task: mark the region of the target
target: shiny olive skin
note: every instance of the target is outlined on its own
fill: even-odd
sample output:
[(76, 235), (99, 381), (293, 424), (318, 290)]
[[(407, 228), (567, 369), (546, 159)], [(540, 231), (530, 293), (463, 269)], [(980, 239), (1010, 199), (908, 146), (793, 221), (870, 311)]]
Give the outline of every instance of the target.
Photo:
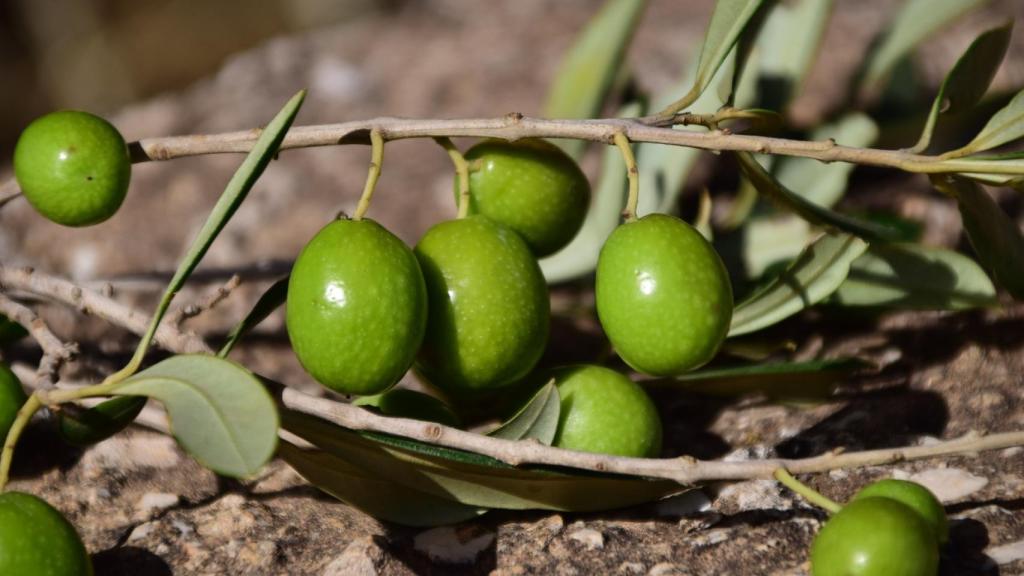
[(574, 160), (558, 147), (546, 141), (538, 139), (524, 139), (511, 142), (500, 140), (487, 140), (472, 147), (464, 154), (471, 167), (469, 179), (470, 195), (470, 213), (482, 214), (520, 234), (537, 258), (550, 255), (565, 247), (580, 230), (589, 205), (591, 193), (589, 182)]
[(621, 225), (609, 236), (601, 251), (597, 267), (595, 287), (597, 310), (604, 331), (622, 359), (638, 371), (654, 376), (673, 376), (692, 370), (708, 362), (715, 354), (728, 332), (733, 306), (731, 285), (725, 267), (716, 251), (695, 229), (678, 218), (662, 214), (653, 214)]
[(949, 539), (949, 530), (948, 519), (941, 503), (927, 488), (914, 482), (895, 479), (885, 479), (873, 483), (867, 486), (854, 495), (853, 500), (872, 497), (883, 497), (893, 499), (902, 503), (915, 511), (932, 527), (937, 540), (941, 544), (947, 543)]
[(543, 353), (548, 337), (550, 306), (546, 283), (538, 265), (525, 243), (516, 233), (479, 215), (440, 223), (428, 230), (415, 249), (426, 282), (429, 304), (427, 331), (416, 367), (420, 374), (434, 385), (455, 395), (459, 391), (493, 389), (514, 383), (530, 371)]
[(660, 453), (662, 438), (662, 425), (656, 408), (644, 389), (622, 374), (610, 369), (593, 365), (583, 365), (557, 369), (553, 373), (561, 400), (559, 423), (553, 445), (561, 448), (614, 455), (638, 457), (655, 457)]
[(6, 492), (0, 495), (0, 574), (6, 575), (57, 576), (90, 576), (94, 573), (90, 558), (74, 527), (55, 509), (40, 498), (22, 492)]
[(906, 505), (890, 498), (870, 497), (851, 502), (830, 518), (814, 539), (811, 550), (812, 576), (933, 576), (937, 574), (939, 555), (937, 542), (930, 526), (920, 515)]
[(304, 248), (294, 264), (288, 286), (286, 317), (288, 334), (300, 363), (318, 382), (337, 392), (362, 395), (382, 392), (400, 379), (412, 364), (423, 337), (426, 323), (427, 301), (423, 277), (412, 251), (399, 239), (374, 221), (341, 219), (328, 223)]
[(22, 133), (15, 148), (14, 159), (15, 176), (25, 197), (36, 210), (51, 221), (68, 226), (85, 226), (99, 223), (109, 218), (118, 210), (126, 195), (131, 173), (131, 161), (125, 141), (118, 131), (106, 120), (86, 112), (65, 110), (48, 114), (33, 121)]
[(361, 397), (354, 401), (354, 405), (374, 408), (385, 416), (407, 418), (434, 422), (452, 427), (460, 427), (460, 421), (458, 417), (450, 407), (438, 398), (421, 392), (407, 389), (395, 388), (378, 395)]
[(5, 438), (16, 417), (18, 411), (27, 400), (27, 396), (17, 376), (4, 364), (0, 362), (0, 439)]

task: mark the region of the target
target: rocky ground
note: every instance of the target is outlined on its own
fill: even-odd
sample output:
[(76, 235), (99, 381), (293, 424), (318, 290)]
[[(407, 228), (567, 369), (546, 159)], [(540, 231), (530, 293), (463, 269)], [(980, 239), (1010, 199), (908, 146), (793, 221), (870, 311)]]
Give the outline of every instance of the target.
[[(806, 549), (824, 516), (769, 480), (707, 486), (655, 504), (602, 514), (493, 513), (455, 527), (412, 529), (383, 524), (315, 490), (280, 461), (247, 483), (223, 480), (193, 463), (168, 437), (138, 428), (83, 452), (67, 449), (37, 426), (22, 445), (13, 488), (38, 493), (66, 513), (83, 534), (99, 574), (711, 574), (806, 574)], [(536, 112), (564, 47), (596, 2), (535, 0), (491, 4), (439, 0), (407, 4), (394, 15), (375, 15), (303, 36), (278, 39), (229, 61), (217, 75), (187, 89), (130, 107), (113, 118), (128, 138), (241, 129), (261, 124), (300, 86), (311, 90), (298, 122), (308, 124), (387, 115), (438, 117), (498, 115), (511, 110)], [(850, 450), (922, 443), (975, 431), (1024, 429), (1024, 307), (1008, 304), (1003, 310), (963, 314), (907, 313), (868, 318), (814, 314), (771, 330), (768, 337), (797, 340), (800, 359), (855, 354), (877, 361), (882, 369), (847, 382), (835, 398), (818, 405), (781, 405), (750, 399), (732, 403), (668, 393), (658, 398), (668, 427), (666, 453), (737, 459), (812, 455), (840, 447)], [(117, 217), (92, 229), (72, 230), (45, 223), (20, 201), (0, 211), (0, 256), (5, 264), (29, 264), (92, 286), (112, 281), (116, 298), (147, 306), (198, 227), (239, 159), (235, 155), (136, 165), (130, 197)], [(365, 148), (331, 148), (283, 153), (210, 252), (185, 300), (195, 299), (241, 268), (244, 284), (217, 309), (187, 326), (204, 334), (222, 334), (332, 213), (353, 208), (366, 171)], [(807, 482), (834, 499), (844, 500), (865, 483), (886, 476), (913, 478), (933, 488), (954, 518), (952, 547), (943, 555), (944, 574), (1024, 574), (1024, 456), (1015, 448), (971, 457), (947, 458), (809, 476)], [(389, 143), (385, 169), (371, 214), (411, 244), (436, 220), (452, 216), (449, 160), (426, 141)], [(629, 59), (642, 85), (655, 91), (673, 82), (710, 14), (710, 2), (653, 1)], [(893, 2), (841, 3), (806, 94), (794, 107), (794, 117), (811, 123), (841, 97), (843, 82)], [(927, 192), (926, 180), (863, 170), (855, 175), (853, 190), (868, 202), (900, 192), (893, 208), (928, 221), (928, 241), (954, 246), (961, 241), (954, 208)], [(128, 335), (68, 310), (46, 306), (43, 312), (58, 333), (81, 342), (87, 360), (67, 371), (66, 378), (86, 380), (109, 369), (131, 349)], [(236, 358), (260, 373), (297, 385), (310, 385), (287, 348), (280, 317), (272, 317)], [(922, 65), (928, 78), (939, 77), (982, 23), (1022, 15), (1020, 4), (1005, 0), (958, 25), (944, 41), (930, 43)], [(560, 321), (552, 343), (566, 357), (593, 352), (601, 343), (591, 318)], [(24, 374), (37, 356), (24, 346), (9, 351)], [(1024, 83), (1017, 68), (1008, 65), (997, 81), (1003, 87)], [(1024, 59), (1024, 42), (1016, 35), (1010, 59)], [(1019, 211), (1020, 200), (1010, 197), (1006, 206)]]

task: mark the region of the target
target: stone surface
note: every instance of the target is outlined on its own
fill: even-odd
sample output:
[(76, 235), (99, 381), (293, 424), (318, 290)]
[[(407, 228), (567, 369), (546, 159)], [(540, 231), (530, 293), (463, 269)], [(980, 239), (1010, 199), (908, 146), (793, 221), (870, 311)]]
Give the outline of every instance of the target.
[[(39, 494), (61, 510), (79, 527), (100, 574), (664, 574), (807, 574), (806, 550), (825, 516), (767, 480), (710, 485), (684, 498), (605, 513), (493, 512), (455, 527), (411, 528), (382, 523), (316, 490), (280, 461), (247, 482), (222, 479), (198, 466), (167, 437), (135, 428), (84, 451), (67, 449), (34, 425), (20, 450), (12, 488)], [(128, 138), (235, 130), (260, 125), (300, 86), (312, 89), (298, 122), (305, 124), (387, 115), (450, 117), (537, 111), (562, 50), (597, 2), (583, 0), (482, 3), (435, 0), (405, 4), (398, 12), (268, 43), (229, 60), (218, 74), (187, 89), (131, 107), (114, 117)], [(977, 431), (1024, 429), (1024, 306), (1008, 304), (1004, 309), (960, 314), (923, 312), (835, 318), (812, 314), (769, 330), (765, 338), (798, 342), (798, 358), (860, 355), (882, 367), (844, 383), (837, 396), (817, 405), (771, 404), (755, 397), (732, 402), (661, 392), (656, 395), (666, 428), (666, 454), (742, 460), (928, 443)], [(30, 263), (100, 288), (110, 281), (116, 298), (148, 308), (239, 160), (235, 155), (136, 165), (132, 188), (122, 214), (93, 229), (71, 230), (44, 223), (19, 201), (0, 211), (0, 257), (5, 265)], [(270, 281), (284, 273), (300, 247), (332, 214), (354, 208), (366, 172), (367, 150), (344, 147), (284, 153), (271, 167), (213, 248), (179, 303), (197, 299), (241, 266), (246, 281), (224, 304), (185, 326), (203, 333), (224, 334)], [(944, 574), (1024, 573), (1024, 451), (1014, 450), (809, 475), (803, 479), (831, 498), (844, 501), (865, 484), (890, 475), (920, 479), (943, 493), (953, 519), (951, 547), (943, 557)], [(411, 244), (436, 220), (452, 216), (450, 167), (444, 153), (426, 141), (392, 142), (371, 214)], [(852, 69), (893, 1), (839, 2), (822, 57), (793, 116), (810, 123), (842, 97), (844, 71)], [(707, 19), (711, 3), (654, 0), (629, 58), (643, 87), (656, 90), (672, 84)], [(855, 176), (852, 207), (889, 207), (927, 222), (926, 243), (963, 246), (954, 205), (929, 193), (925, 179), (863, 170)], [(42, 310), (57, 331), (82, 343), (86, 358), (65, 373), (69, 380), (94, 380), (116, 368), (136, 342), (122, 332), (60, 307)], [(288, 349), (280, 315), (270, 317), (234, 358), (270, 377), (313, 390)], [(982, 23), (1012, 11), (1019, 21), (1024, 4), (1001, 0), (928, 45), (925, 75), (933, 87)], [(556, 318), (551, 354), (567, 361), (590, 357), (605, 346), (593, 318)], [(10, 351), (20, 374), (33, 372), (36, 352), (20, 346)], [(592, 307), (592, 298), (573, 288), (556, 291), (554, 299)], [(1019, 67), (1004, 67), (996, 82), (1004, 88), (1022, 83)], [(1016, 34), (1009, 59), (1024, 58), (1024, 35)], [(1019, 209), (1019, 199), (1004, 198), (1007, 207)], [(595, 164), (589, 159), (583, 164), (593, 179)]]

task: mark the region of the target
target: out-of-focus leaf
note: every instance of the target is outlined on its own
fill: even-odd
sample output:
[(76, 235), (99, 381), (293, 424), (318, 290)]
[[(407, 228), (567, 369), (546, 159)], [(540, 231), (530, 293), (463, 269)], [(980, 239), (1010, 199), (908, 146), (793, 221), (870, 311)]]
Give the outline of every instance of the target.
[(383, 393), (359, 397), (352, 402), (353, 405), (372, 409), (385, 416), (436, 422), (450, 427), (461, 428), (461, 420), (449, 406), (437, 397), (418, 391), (402, 388), (393, 388)]
[(955, 153), (956, 157), (991, 149), (1020, 138), (1024, 135), (1024, 90), (1022, 90), (1002, 109), (995, 114), (973, 140)]
[(116, 395), (145, 396), (159, 400), (167, 410), (173, 434), (184, 448), (203, 465), (221, 474), (236, 477), (247, 477), (258, 471), (272, 456), (277, 442), (278, 416), (274, 401), (259, 379), (243, 367), (228, 360), (206, 355), (178, 355), (167, 359), (121, 382), (114, 390)]
[(740, 36), (762, 4), (762, 0), (718, 0), (706, 33), (699, 62), (692, 87), (682, 98), (669, 105), (662, 113), (681, 111), (692, 105), (712, 82), (719, 68), (726, 60)]
[(933, 184), (941, 190), (957, 199), (964, 228), (980, 262), (992, 273), (997, 283), (1005, 289), (1017, 300), (1024, 300), (1024, 236), (1018, 226), (979, 185), (968, 180), (953, 176), (944, 178), (939, 176), (932, 178)]
[[(599, 113), (622, 64), (625, 54), (647, 0), (607, 0), (602, 8), (587, 25), (577, 38), (564, 59), (549, 91), (543, 115), (553, 118), (593, 118)], [(559, 143), (570, 155), (577, 157), (583, 152), (584, 141), (570, 140)]]
[(58, 417), (58, 432), (64, 441), (75, 446), (86, 446), (103, 441), (129, 426), (136, 418), (148, 401), (144, 396), (121, 396), (110, 399), (90, 408), (78, 411), (73, 408), (61, 410)]
[(19, 324), (0, 314), (0, 345), (7, 344), (18, 340), (28, 335), (28, 331)]
[(955, 20), (968, 11), (988, 1), (986, 0), (907, 0), (893, 20), (881, 40), (865, 59), (861, 85), (872, 90), (881, 80), (889, 75), (895, 65), (906, 57), (923, 40), (947, 24)]
[(472, 507), (518, 509), (543, 509), (569, 511), (607, 510), (654, 500), (685, 489), (674, 482), (588, 473), (570, 474), (535, 469), (515, 468), (483, 456), (395, 437), (369, 433), (359, 434), (313, 417), (285, 410), (282, 415), (286, 429), (356, 468), (441, 498), (454, 500)]
[(819, 52), (819, 48), (832, 8), (833, 0), (798, 0), (794, 2), (777, 2), (772, 9), (757, 44), (760, 51), (758, 82), (760, 89), (760, 105), (771, 110), (783, 111), (794, 96), (798, 93), (809, 70)]
[(874, 245), (852, 263), (847, 279), (831, 297), (835, 303), (847, 306), (870, 306), (915, 309), (965, 309), (995, 305), (997, 301), (994, 287), (982, 268), (970, 258), (952, 251), (913, 244)]
[(776, 215), (754, 219), (732, 234), (716, 239), (716, 245), (727, 264), (736, 276), (745, 279), (755, 279), (764, 275), (767, 270), (782, 263), (790, 262), (812, 241), (820, 234), (805, 220), (787, 215)]
[[(826, 207), (832, 207), (842, 197), (848, 183), (849, 176), (856, 165), (847, 163), (835, 163), (827, 164), (811, 159), (791, 157), (779, 158), (775, 176), (786, 187), (815, 204)], [(811, 135), (812, 140), (821, 141), (831, 138), (839, 144), (854, 147), (868, 147), (878, 135), (878, 126), (867, 116), (860, 113), (851, 113), (842, 117), (834, 123), (819, 127)]]
[(958, 60), (945, 78), (934, 100), (921, 135), (917, 143), (909, 151), (918, 154), (928, 148), (939, 113), (957, 113), (973, 107), (984, 95), (1003, 59), (1008, 48), (1013, 25), (1012, 20), (999, 27), (988, 30), (977, 37)]
[(406, 526), (423, 527), (451, 524), (474, 518), (486, 512), (486, 509), (466, 505), (425, 492), (417, 490), (391, 480), (369, 474), (366, 470), (353, 466), (343, 459), (319, 449), (303, 449), (283, 440), (278, 447), (278, 454), (304, 478), (321, 490), (377, 518)]
[[(615, 146), (607, 146), (602, 156), (602, 169), (598, 184), (592, 197), (591, 204), (581, 229), (569, 244), (558, 252), (538, 262), (549, 284), (568, 280), (591, 273), (595, 269), (601, 248), (607, 238), (620, 223), (627, 190), (627, 177), (626, 168), (619, 151)], [(638, 116), (642, 111), (640, 103), (633, 103), (620, 110), (620, 117)]]
[(553, 379), (539, 389), (516, 413), (498, 428), (490, 432), (490, 436), (511, 440), (517, 440), (532, 438), (546, 445), (551, 445), (557, 432), (561, 407), (560, 395)]
[(670, 379), (641, 382), (645, 387), (674, 388), (707, 395), (729, 397), (755, 393), (762, 393), (772, 398), (785, 398), (789, 399), (826, 397), (834, 391), (835, 386), (854, 373), (871, 366), (861, 360), (850, 358), (829, 360), (820, 360), (804, 362), (759, 364), (701, 370)]
[(217, 355), (223, 358), (227, 356), (241, 337), (263, 321), (286, 301), (289, 276), (285, 276), (274, 283), (263, 293), (250, 311), (242, 321), (238, 323), (229, 335), (227, 340)]
[(793, 192), (781, 184), (759, 164), (752, 154), (745, 152), (737, 152), (735, 154), (745, 175), (761, 194), (771, 199), (776, 203), (814, 224), (831, 227), (870, 240), (891, 240), (897, 238), (897, 233), (889, 228), (832, 211), (816, 204)]
[(735, 307), (729, 333), (730, 337), (745, 334), (767, 327), (819, 302), (833, 293), (846, 278), (851, 263), (867, 249), (868, 244), (855, 236), (840, 233), (824, 235), (806, 248), (794, 262), (777, 278), (766, 287), (741, 302)]

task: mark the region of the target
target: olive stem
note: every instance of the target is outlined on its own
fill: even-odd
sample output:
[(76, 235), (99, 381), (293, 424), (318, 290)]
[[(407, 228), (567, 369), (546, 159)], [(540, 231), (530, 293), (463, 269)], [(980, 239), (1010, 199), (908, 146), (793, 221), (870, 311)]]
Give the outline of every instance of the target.
[(382, 171), (383, 158), (384, 152), (384, 139), (379, 129), (374, 128), (370, 130), (371, 152), (371, 161), (368, 169), (368, 173), (361, 197), (353, 215), (352, 219), (357, 221), (362, 219), (369, 208), (373, 193)]
[(449, 138), (445, 137), (437, 137), (433, 139), (446, 150), (454, 166), (458, 188), (458, 210), (457, 219), (465, 218), (469, 213), (470, 196), (469, 177), (469, 164), (464, 156)]
[(831, 514), (835, 514), (842, 509), (842, 505), (828, 498), (806, 485), (802, 483), (793, 476), (784, 468), (778, 468), (773, 474), (774, 478), (779, 482), (811, 503), (825, 510)]
[(4, 491), (8, 481), (10, 468), (13, 458), (15, 446), (22, 432), (32, 417), (43, 405), (39, 398), (40, 392), (34, 392), (19, 410), (7, 434), (0, 457), (0, 492)]
[(636, 220), (637, 216), (636, 212), (639, 198), (639, 172), (629, 139), (623, 132), (617, 132), (613, 138), (614, 143), (619, 149), (622, 154), (624, 163), (626, 164), (629, 189), (627, 202), (622, 214), (626, 222), (631, 222)]

